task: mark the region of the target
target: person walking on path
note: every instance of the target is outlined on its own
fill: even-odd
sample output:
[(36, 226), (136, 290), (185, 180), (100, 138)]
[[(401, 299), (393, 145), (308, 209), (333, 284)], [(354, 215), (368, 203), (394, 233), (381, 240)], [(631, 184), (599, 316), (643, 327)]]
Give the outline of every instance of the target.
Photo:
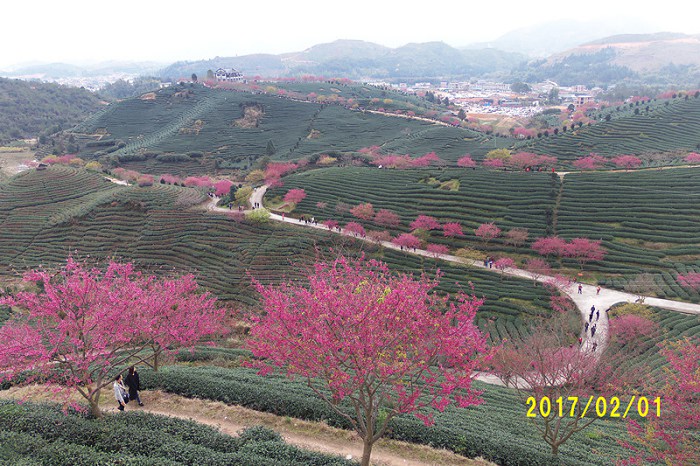
[(596, 295), (600, 295), (599, 294), (601, 290), (601, 287), (599, 286), (597, 286), (596, 291)]
[(129, 402), (129, 397), (123, 382), (121, 374), (117, 375), (113, 384), (114, 396), (119, 405), (117, 410), (124, 411), (125, 405)]
[(595, 334), (596, 330), (596, 324), (594, 324), (591, 328), (591, 336), (592, 338)]
[(596, 322), (597, 320), (598, 322), (599, 318), (600, 313), (598, 309), (596, 312)]
[(582, 294), (582, 284), (579, 284), (578, 287), (578, 294)]
[(588, 332), (589, 324), (590, 326), (589, 322), (585, 322), (585, 332), (586, 334)]
[(128, 370), (128, 374), (125, 379), (125, 383), (128, 388), (128, 395), (130, 400), (136, 400), (139, 406), (144, 406), (141, 400), (138, 392), (141, 388), (139, 375), (134, 366), (130, 366)]

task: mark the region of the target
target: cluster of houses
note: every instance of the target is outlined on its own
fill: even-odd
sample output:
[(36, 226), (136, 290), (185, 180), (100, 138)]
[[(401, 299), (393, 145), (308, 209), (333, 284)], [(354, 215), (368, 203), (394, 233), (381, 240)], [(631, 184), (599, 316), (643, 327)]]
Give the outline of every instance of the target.
[(573, 104), (575, 108), (584, 105), (595, 100), (595, 96), (603, 90), (597, 88), (589, 89), (582, 85), (567, 87), (559, 86), (556, 82), (548, 81), (531, 85), (529, 92), (516, 92), (511, 89), (511, 84), (481, 80), (469, 82), (448, 82), (444, 81), (437, 84), (426, 82), (419, 82), (412, 85), (405, 84), (372, 83), (381, 86), (391, 87), (404, 92), (413, 93), (419, 93), (431, 91), (444, 100), (446, 96), (452, 104), (462, 107), (469, 113), (498, 113), (516, 116), (525, 116), (540, 112), (543, 101), (547, 99), (551, 90), (556, 88), (558, 92), (558, 105), (565, 105)]

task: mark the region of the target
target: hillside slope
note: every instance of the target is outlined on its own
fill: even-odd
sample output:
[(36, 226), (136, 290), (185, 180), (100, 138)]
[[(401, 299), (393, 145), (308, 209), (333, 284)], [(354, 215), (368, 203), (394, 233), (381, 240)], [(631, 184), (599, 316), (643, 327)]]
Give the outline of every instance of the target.
[(68, 129), (104, 106), (98, 97), (87, 90), (54, 84), (31, 82), (0, 78), (0, 143), (13, 139), (37, 138), (42, 133), (46, 134), (62, 129)]
[[(317, 154), (352, 151), (375, 144), (386, 150), (419, 156), (434, 150), (446, 160), (456, 161), (458, 157), (468, 152), (478, 157), (495, 147), (491, 138), (468, 129), (454, 128), (419, 119), (388, 116), (361, 111), (373, 101), (373, 107), (383, 106), (424, 112), (430, 104), (411, 97), (372, 87), (316, 84), (291, 84), (283, 88), (305, 96), (294, 99), (277, 97), (275, 87), (271, 93), (251, 93), (207, 88), (203, 86), (177, 86), (111, 105), (73, 130), (76, 135), (98, 135), (102, 141), (82, 144), (84, 158), (97, 158), (109, 152), (121, 160), (136, 160), (142, 152), (185, 154), (192, 152), (204, 153), (205, 158), (220, 159), (219, 167), (248, 168), (257, 158), (268, 155), (277, 160), (297, 159)], [(319, 95), (316, 102), (301, 101), (313, 93)], [(323, 94), (325, 102), (339, 102), (331, 105), (318, 102)], [(267, 150), (271, 140), (275, 152)], [(345, 106), (338, 103), (344, 98)]]
[[(533, 152), (555, 156), (561, 161), (569, 162), (594, 152), (604, 156), (612, 156), (622, 154), (648, 154), (678, 151), (698, 151), (700, 141), (697, 136), (700, 132), (700, 93), (697, 98), (694, 94), (671, 99), (653, 99), (643, 104), (632, 104), (593, 111), (590, 115), (600, 122), (589, 127), (584, 126), (573, 131), (561, 132), (555, 136), (531, 140), (519, 145), (521, 149)], [(609, 116), (611, 121), (605, 121)]]

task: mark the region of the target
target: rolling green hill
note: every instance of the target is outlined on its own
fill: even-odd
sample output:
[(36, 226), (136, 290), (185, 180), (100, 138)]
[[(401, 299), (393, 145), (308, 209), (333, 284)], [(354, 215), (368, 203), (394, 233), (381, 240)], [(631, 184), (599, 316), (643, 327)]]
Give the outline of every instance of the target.
[(41, 135), (72, 127), (91, 114), (99, 110), (103, 105), (95, 94), (83, 89), (52, 84), (0, 78), (0, 143), (15, 139), (35, 138)]
[[(573, 131), (561, 132), (557, 135), (528, 141), (517, 146), (522, 150), (555, 156), (562, 162), (569, 163), (592, 152), (608, 157), (623, 154), (645, 154), (678, 151), (698, 151), (700, 144), (700, 97), (690, 96), (666, 100), (656, 99), (650, 102), (638, 105), (610, 108), (592, 113), (600, 122), (591, 126), (584, 126)], [(610, 115), (610, 121), (600, 121)]]
[[(271, 155), (273, 159), (295, 159), (328, 152), (351, 152), (370, 145), (382, 146), (385, 152), (397, 151), (419, 156), (434, 150), (445, 160), (454, 162), (465, 153), (470, 152), (477, 158), (502, 143), (484, 135), (467, 129), (455, 128), (417, 119), (393, 117), (350, 109), (345, 106), (307, 102), (278, 97), (274, 94), (250, 93), (213, 89), (199, 85), (173, 87), (111, 105), (101, 112), (74, 128), (73, 132), (83, 148), (81, 155), (85, 158), (104, 156), (109, 153), (122, 161), (146, 159), (142, 152), (151, 152), (152, 156), (162, 152), (182, 154), (199, 151), (208, 159), (216, 160), (219, 167), (247, 168), (260, 156)], [(359, 109), (370, 104), (427, 112), (430, 104), (415, 98), (371, 87), (315, 84), (294, 84), (287, 87), (290, 91), (305, 94), (315, 90), (315, 94), (352, 99)], [(267, 153), (268, 141), (272, 141), (276, 150), (272, 155)], [(86, 135), (101, 134), (101, 141), (89, 140)]]

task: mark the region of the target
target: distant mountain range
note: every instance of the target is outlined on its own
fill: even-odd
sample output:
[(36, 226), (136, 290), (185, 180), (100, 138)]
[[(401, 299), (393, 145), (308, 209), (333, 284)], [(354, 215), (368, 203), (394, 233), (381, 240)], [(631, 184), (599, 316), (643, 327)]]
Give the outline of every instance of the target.
[(549, 79), (563, 85), (583, 84), (603, 86), (622, 82), (664, 86), (674, 85), (682, 87), (698, 87), (700, 82), (700, 35), (690, 35), (664, 32), (651, 34), (633, 34), (617, 35), (589, 42), (551, 56), (546, 59), (533, 61), (514, 69), (511, 79), (533, 82)]
[(80, 65), (61, 63), (37, 63), (15, 66), (10, 70), (0, 71), (0, 76), (11, 77), (23, 77), (34, 76), (40, 79), (82, 78), (115, 75), (126, 75), (135, 76), (156, 74), (164, 65), (164, 63), (154, 62), (105, 61), (96, 63)]
[(495, 72), (505, 72), (527, 58), (522, 54), (491, 49), (472, 50), (459, 50), (442, 42), (412, 43), (394, 49), (369, 42), (354, 40), (338, 40), (330, 43), (316, 45), (303, 51), (276, 55), (249, 55), (238, 57), (219, 57), (209, 60), (174, 63), (160, 72), (161, 77), (179, 78), (188, 77), (192, 74), (205, 75), (208, 69), (214, 71), (218, 68), (235, 68), (250, 76), (258, 75), (267, 77), (278, 76), (298, 76), (308, 74), (356, 79), (429, 80), (474, 76)]
[(149, 75), (172, 80), (182, 78), (189, 79), (193, 73), (202, 78), (219, 68), (235, 68), (247, 76), (276, 77), (296, 77), (307, 75), (350, 78), (356, 80), (406, 82), (460, 81), (478, 78), (485, 78), (509, 82), (522, 81), (531, 83), (550, 79), (562, 85), (583, 84), (591, 86), (608, 86), (621, 83), (666, 86), (700, 86), (700, 36), (672, 33), (618, 34), (622, 30), (644, 30), (647, 26), (616, 21), (601, 22), (557, 21), (510, 32), (491, 42), (456, 48), (442, 42), (411, 43), (395, 48), (359, 40), (339, 40), (314, 46), (302, 51), (279, 54), (257, 54), (192, 61), (182, 61), (167, 65), (149, 62), (108, 62), (79, 66), (61, 63), (28, 65), (0, 75), (34, 77), (41, 79), (78, 78), (93, 76), (128, 76)]
[(590, 21), (576, 20), (557, 20), (521, 28), (509, 32), (492, 41), (472, 44), (464, 48), (475, 49), (488, 47), (506, 51), (520, 53), (532, 58), (545, 58), (551, 55), (567, 51), (582, 44), (602, 38), (620, 34), (633, 32), (637, 34), (655, 32), (651, 26), (634, 21), (619, 19), (614, 19)]

